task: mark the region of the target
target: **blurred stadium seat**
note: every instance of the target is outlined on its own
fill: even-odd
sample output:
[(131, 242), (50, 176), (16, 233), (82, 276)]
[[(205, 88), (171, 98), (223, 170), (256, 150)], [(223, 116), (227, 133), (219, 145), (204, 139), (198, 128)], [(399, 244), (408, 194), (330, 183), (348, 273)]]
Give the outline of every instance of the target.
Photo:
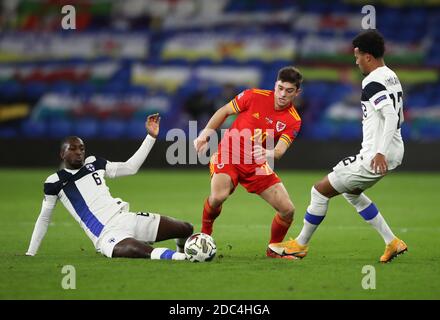
[[(30, 114), (12, 122), (0, 122), (0, 136), (5, 137), (40, 137), (55, 138), (72, 133), (90, 137), (112, 139), (122, 137), (137, 139), (144, 135), (144, 120), (148, 113), (161, 112), (163, 129), (180, 126), (187, 115), (183, 106), (184, 100), (199, 90), (218, 107), (227, 102), (221, 94), (225, 86), (233, 86), (236, 94), (248, 87), (272, 89), (278, 69), (287, 64), (297, 65), (304, 74), (303, 92), (298, 104), (300, 114), (306, 122), (300, 138), (324, 140), (332, 139), (351, 140), (360, 139), (359, 124), (346, 119), (323, 120), (322, 116), (334, 105), (357, 93), (362, 78), (354, 63), (350, 42), (360, 29), (361, 7), (357, 1), (254, 1), (236, 0), (206, 1), (191, 5), (191, 0), (179, 5), (181, 1), (163, 2), (156, 0), (137, 3), (136, 11), (128, 3), (105, 0), (96, 2), (86, 0), (78, 2), (77, 29), (73, 31), (60, 30), (59, 17), (51, 13), (60, 9), (63, 2), (19, 0), (8, 5), (9, 14), (0, 18), (0, 107), (22, 102), (32, 107)], [(378, 28), (387, 38), (387, 61), (401, 77), (405, 93), (404, 108), (409, 115), (403, 137), (413, 140), (439, 140), (440, 106), (440, 27), (440, 1), (433, 1), (425, 5), (402, 1), (383, 1), (376, 7)], [(420, 109), (430, 110), (430, 117), (419, 114)]]

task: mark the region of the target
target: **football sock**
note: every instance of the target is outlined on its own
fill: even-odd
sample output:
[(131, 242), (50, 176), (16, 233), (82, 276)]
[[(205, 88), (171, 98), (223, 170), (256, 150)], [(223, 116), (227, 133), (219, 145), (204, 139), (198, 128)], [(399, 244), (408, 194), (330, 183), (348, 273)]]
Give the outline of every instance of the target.
[(356, 195), (344, 193), (343, 195), (345, 199), (355, 207), (358, 212), (364, 219), (368, 223), (375, 228), (382, 237), (387, 245), (396, 237), (393, 233), (383, 217), (378, 210), (374, 203), (364, 194)]
[(294, 220), (287, 220), (280, 215), (278, 211), (272, 221), (272, 225), (270, 231), (270, 239), (269, 243), (275, 243), (283, 241), (283, 240), (293, 221)]
[(186, 258), (185, 254), (184, 253), (180, 253), (167, 248), (154, 248), (149, 257), (153, 260), (157, 260), (161, 259), (168, 260), (185, 260)]
[(304, 219), (304, 224), (302, 229), (299, 235), (295, 240), (301, 245), (306, 245), (310, 240), (314, 232), (318, 227), (324, 218), (327, 212), (329, 199), (320, 193), (312, 186), (311, 193), (311, 200), (310, 204), (307, 209)]
[(293, 221), (294, 220), (287, 220), (281, 216), (277, 211), (273, 219), (271, 227), (271, 236), (269, 244), (270, 243), (277, 243), (283, 241), (284, 238), (289, 228)]
[(203, 211), (202, 223), (202, 227), (201, 232), (206, 234), (211, 235), (213, 231), (213, 225), (214, 221), (219, 215), (221, 211), (222, 207), (223, 206), (221, 206), (217, 208), (212, 208), (209, 204), (208, 197), (205, 201)]

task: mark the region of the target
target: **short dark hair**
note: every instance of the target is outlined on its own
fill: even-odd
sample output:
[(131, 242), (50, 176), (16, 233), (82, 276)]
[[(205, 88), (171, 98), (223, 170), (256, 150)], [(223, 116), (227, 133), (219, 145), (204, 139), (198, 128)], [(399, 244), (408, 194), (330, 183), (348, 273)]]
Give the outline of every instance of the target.
[(301, 84), (303, 80), (303, 78), (299, 70), (296, 68), (292, 66), (287, 66), (279, 70), (277, 78), (277, 81), (280, 80), (283, 82), (288, 82), (296, 85), (297, 89), (299, 89)]
[(381, 33), (376, 30), (369, 30), (361, 33), (354, 38), (352, 42), (354, 48), (358, 48), (361, 52), (371, 54), (375, 59), (384, 57), (385, 47), (385, 43), (384, 38)]
[(70, 143), (72, 140), (76, 140), (77, 139), (81, 140), (82, 139), (76, 136), (67, 136), (69, 137), (65, 137), (62, 141), (60, 145), (60, 151), (63, 152)]

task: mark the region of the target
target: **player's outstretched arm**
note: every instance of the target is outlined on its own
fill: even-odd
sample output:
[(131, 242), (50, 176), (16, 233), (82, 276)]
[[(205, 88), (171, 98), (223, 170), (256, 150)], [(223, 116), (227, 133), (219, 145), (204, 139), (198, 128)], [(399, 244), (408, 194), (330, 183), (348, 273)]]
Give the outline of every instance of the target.
[(158, 113), (148, 116), (145, 125), (148, 134), (139, 149), (135, 152), (131, 158), (124, 162), (108, 162), (106, 168), (106, 175), (111, 178), (136, 174), (146, 159), (152, 148), (155, 142), (159, 132), (160, 124), (160, 117)]
[(199, 135), (194, 141), (194, 147), (197, 152), (204, 152), (206, 149), (209, 136), (217, 129), (221, 126), (228, 116), (234, 113), (233, 109), (229, 103), (228, 103), (216, 111), (209, 121), (206, 126)]
[(40, 213), (35, 225), (29, 247), (26, 253), (27, 256), (32, 256), (36, 255), (38, 250), (45, 235), (46, 235), (51, 218), (56, 202), (57, 196), (48, 196), (46, 195), (43, 201)]

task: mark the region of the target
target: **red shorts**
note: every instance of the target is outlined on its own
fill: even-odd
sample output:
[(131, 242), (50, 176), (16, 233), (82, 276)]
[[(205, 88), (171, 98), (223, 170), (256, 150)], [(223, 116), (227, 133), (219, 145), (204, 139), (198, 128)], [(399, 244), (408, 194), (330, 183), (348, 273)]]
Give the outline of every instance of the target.
[(210, 166), (210, 173), (212, 178), (214, 173), (223, 173), (229, 175), (231, 179), (235, 189), (239, 182), (250, 193), (254, 193), (259, 194), (274, 184), (281, 182), (281, 180), (267, 163), (261, 164), (228, 164), (218, 163), (218, 153), (216, 153), (211, 157)]

